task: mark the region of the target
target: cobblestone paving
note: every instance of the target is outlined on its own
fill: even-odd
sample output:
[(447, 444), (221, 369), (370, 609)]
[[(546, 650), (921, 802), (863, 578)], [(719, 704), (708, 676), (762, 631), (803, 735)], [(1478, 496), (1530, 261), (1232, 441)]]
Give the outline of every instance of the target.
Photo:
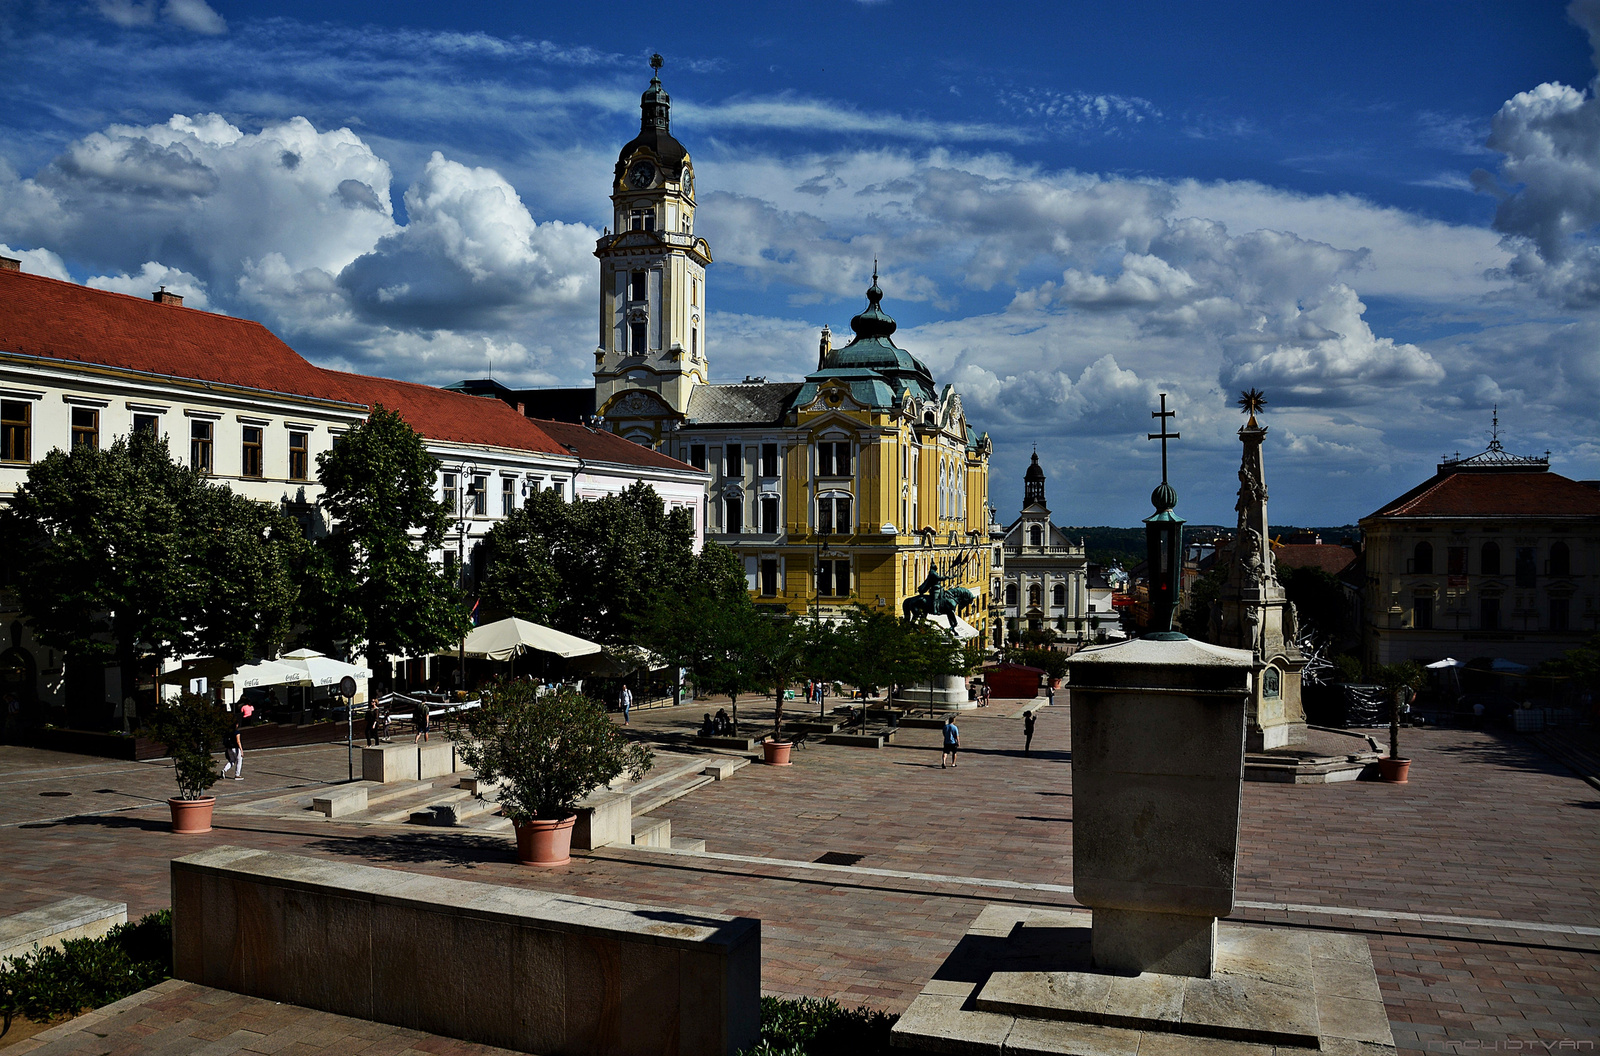
[[(19, 758), (0, 748), (0, 894), (16, 909), (71, 892), (128, 900), (131, 916), (167, 904), (167, 859), (222, 842), (277, 849), (500, 883), (557, 888), (579, 894), (758, 916), (763, 920), (763, 990), (772, 994), (829, 996), (897, 1011), (906, 1007), (988, 901), (1070, 906), (1072, 815), (1068, 707), (1041, 710), (1032, 753), (1024, 756), (1019, 703), (997, 701), (994, 707), (959, 717), (964, 747), (957, 769), (940, 769), (938, 730), (903, 729), (883, 751), (809, 744), (789, 768), (748, 767), (654, 813), (672, 819), (674, 834), (706, 839), (707, 857), (608, 847), (557, 871), (523, 870), (509, 860), (509, 838), (432, 830), (359, 830), (322, 821), (290, 822), (219, 812), (216, 832), (192, 838), (168, 833), (164, 804), (63, 819), (71, 808), (34, 804), (45, 785), (75, 792), (70, 801), (103, 802), (109, 787), (156, 799), (167, 794), (159, 764), (107, 764), (65, 756)], [(1413, 760), (1410, 784), (1245, 785), (1237, 920), (1356, 932), (1368, 938), (1398, 1045), (1410, 1052), (1461, 1052), (1600, 1038), (1600, 909), (1595, 876), (1600, 857), (1600, 793), (1534, 746), (1510, 735), (1448, 730), (1406, 731), (1403, 746)], [(345, 773), (342, 746), (253, 752), (235, 797)], [(692, 726), (706, 708), (702, 705), (632, 715), (639, 736)], [(830, 851), (862, 856), (854, 868), (807, 865)], [(770, 722), (770, 702), (740, 702), (741, 719)]]

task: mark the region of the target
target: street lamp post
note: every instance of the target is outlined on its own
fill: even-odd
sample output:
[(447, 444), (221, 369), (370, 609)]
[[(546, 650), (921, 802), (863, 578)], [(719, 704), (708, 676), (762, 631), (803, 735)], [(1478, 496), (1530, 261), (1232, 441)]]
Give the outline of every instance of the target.
[[(463, 463), (460, 470), (461, 478), (457, 491), (458, 501), (458, 584), (467, 583), (466, 566), (467, 553), (466, 542), (469, 524), (467, 514), (468, 481), (476, 479), (476, 464)], [(465, 677), (465, 632), (459, 642), (457, 679), (460, 692), (464, 694), (467, 688)]]

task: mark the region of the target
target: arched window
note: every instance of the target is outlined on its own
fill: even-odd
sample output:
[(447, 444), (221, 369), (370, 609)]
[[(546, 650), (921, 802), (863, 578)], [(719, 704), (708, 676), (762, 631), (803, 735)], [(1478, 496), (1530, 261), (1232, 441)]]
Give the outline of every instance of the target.
[(1031, 607), (1039, 607), (1042, 603), (1042, 588), (1036, 584), (1029, 587), (1029, 603)]
[(1053, 604), (1058, 607), (1066, 606), (1066, 589), (1064, 585), (1058, 584), (1053, 589)]
[(1548, 558), (1549, 568), (1549, 574), (1553, 576), (1570, 576), (1570, 552), (1567, 544), (1562, 541), (1556, 541), (1551, 545)]
[(1042, 545), (1042, 527), (1038, 525), (1032, 525), (1029, 530), (1029, 545), (1037, 547)]
[(1005, 604), (1008, 606), (1016, 606), (1018, 602), (1018, 588), (1016, 584), (1008, 584), (1005, 589)]
[(1422, 574), (1431, 574), (1433, 570), (1433, 548), (1430, 542), (1423, 541), (1416, 544), (1414, 551), (1413, 567), (1412, 572)]
[(1496, 542), (1491, 541), (1484, 544), (1481, 551), (1480, 572), (1485, 575), (1499, 575), (1501, 570), (1500, 557), (1500, 548)]

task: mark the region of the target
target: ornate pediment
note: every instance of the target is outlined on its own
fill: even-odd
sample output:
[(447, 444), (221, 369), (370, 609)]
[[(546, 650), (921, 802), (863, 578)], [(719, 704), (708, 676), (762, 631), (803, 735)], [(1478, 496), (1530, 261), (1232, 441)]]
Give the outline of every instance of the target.
[(676, 417), (676, 412), (655, 393), (643, 390), (634, 389), (620, 392), (600, 410), (602, 416), (608, 418), (653, 418)]

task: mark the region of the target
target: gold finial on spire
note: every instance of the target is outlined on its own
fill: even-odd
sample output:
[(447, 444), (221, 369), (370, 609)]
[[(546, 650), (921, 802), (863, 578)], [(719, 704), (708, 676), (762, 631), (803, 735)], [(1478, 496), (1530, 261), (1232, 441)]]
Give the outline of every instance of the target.
[(1237, 403), (1249, 417), (1247, 428), (1254, 429), (1258, 428), (1255, 416), (1268, 403), (1264, 393), (1258, 389), (1253, 387), (1243, 392)]

